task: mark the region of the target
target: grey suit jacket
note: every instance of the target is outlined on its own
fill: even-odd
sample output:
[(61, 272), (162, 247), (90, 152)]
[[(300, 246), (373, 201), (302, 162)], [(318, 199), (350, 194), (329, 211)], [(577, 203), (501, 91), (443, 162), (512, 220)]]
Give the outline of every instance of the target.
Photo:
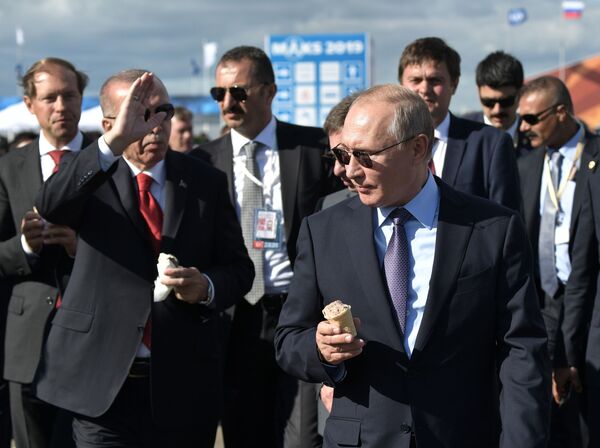
[[(20, 226), (21, 220), (25, 213), (32, 210), (36, 196), (42, 185), (42, 175), (40, 161), (38, 139), (24, 147), (10, 152), (0, 160), (0, 277), (14, 284), (7, 314), (4, 377), (12, 381), (29, 384), (33, 379), (39, 360), (48, 319), (54, 312), (56, 299), (59, 289), (64, 290), (73, 262), (67, 255), (63, 248), (55, 246), (45, 246), (39, 256), (31, 266), (22, 248)], [(84, 145), (90, 143), (84, 138)]]

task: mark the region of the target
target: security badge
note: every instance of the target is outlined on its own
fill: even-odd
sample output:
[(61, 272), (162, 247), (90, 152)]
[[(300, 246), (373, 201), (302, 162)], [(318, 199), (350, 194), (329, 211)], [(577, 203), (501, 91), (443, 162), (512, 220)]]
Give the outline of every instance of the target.
[(255, 212), (253, 237), (253, 248), (258, 249), (278, 249), (282, 247), (281, 228), (281, 212), (279, 211), (263, 209), (256, 209)]

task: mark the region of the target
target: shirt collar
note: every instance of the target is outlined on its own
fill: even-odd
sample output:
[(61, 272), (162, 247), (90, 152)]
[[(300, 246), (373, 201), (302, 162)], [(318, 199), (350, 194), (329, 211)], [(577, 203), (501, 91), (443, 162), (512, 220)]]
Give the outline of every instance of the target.
[(83, 137), (82, 132), (78, 131), (74, 139), (65, 145), (60, 148), (56, 148), (49, 142), (45, 136), (43, 131), (41, 131), (39, 137), (39, 150), (40, 156), (46, 155), (51, 151), (58, 149), (63, 150), (68, 150), (74, 152), (80, 151), (83, 141)]
[(560, 152), (562, 156), (569, 160), (573, 160), (575, 156), (576, 149), (579, 142), (583, 135), (584, 131), (583, 126), (579, 125), (578, 131), (574, 134), (572, 138), (565, 143), (558, 151)]
[[(439, 188), (430, 172), (428, 178), (424, 186), (415, 197), (404, 206), (412, 215), (416, 219), (425, 227), (429, 229), (433, 228), (440, 199)], [(387, 219), (390, 213), (398, 207), (393, 206), (381, 207), (377, 208), (377, 226), (382, 226)]]
[(448, 141), (448, 137), (450, 122), (450, 114), (448, 111), (443, 121), (435, 128), (434, 133), (434, 137), (438, 139), (446, 142)]
[[(258, 142), (271, 149), (276, 149), (276, 121), (273, 115), (267, 125), (252, 141)], [(251, 140), (241, 134), (234, 129), (230, 130), (231, 136), (231, 140), (233, 148), (233, 156), (236, 157), (240, 154), (242, 148)]]
[(165, 183), (166, 175), (164, 163), (164, 159), (160, 161), (150, 169), (142, 171), (125, 157), (123, 157), (124, 161), (126, 162), (130, 169), (133, 177), (135, 177), (142, 172), (150, 176), (156, 182), (162, 187)]

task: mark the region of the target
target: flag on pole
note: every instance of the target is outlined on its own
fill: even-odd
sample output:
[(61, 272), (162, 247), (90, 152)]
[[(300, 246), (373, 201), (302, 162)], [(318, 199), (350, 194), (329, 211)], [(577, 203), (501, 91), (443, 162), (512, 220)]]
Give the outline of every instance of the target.
[(583, 1), (562, 1), (563, 18), (570, 20), (577, 20), (581, 18), (585, 5)]
[(508, 10), (507, 16), (508, 24), (511, 26), (520, 25), (527, 21), (528, 17), (526, 8), (522, 7), (517, 8), (512, 8)]
[(217, 47), (217, 42), (208, 42), (203, 44), (203, 67), (208, 68), (212, 67), (216, 63)]
[(24, 37), (24, 32), (22, 28), (20, 27), (16, 27), (15, 31), (16, 45), (19, 46), (23, 46), (25, 42)]

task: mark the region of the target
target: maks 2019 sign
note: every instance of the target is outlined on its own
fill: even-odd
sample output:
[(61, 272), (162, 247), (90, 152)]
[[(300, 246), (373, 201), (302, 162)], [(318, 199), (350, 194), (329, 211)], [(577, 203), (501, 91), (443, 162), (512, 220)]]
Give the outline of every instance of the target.
[(281, 120), (303, 125), (322, 126), (325, 118), (330, 109), (347, 95), (369, 87), (371, 82), (370, 41), (367, 33), (352, 34), (286, 35), (271, 35), (266, 38), (266, 50), (273, 63), (278, 90), (273, 106), (274, 113)]

